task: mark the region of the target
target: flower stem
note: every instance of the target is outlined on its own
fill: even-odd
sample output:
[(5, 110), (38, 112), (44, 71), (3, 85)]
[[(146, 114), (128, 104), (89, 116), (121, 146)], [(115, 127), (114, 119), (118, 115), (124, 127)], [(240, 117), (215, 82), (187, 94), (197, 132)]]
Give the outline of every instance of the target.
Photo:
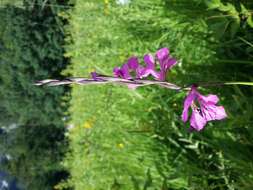
[(225, 82), (224, 85), (240, 85), (253, 86), (253, 82)]
[[(253, 82), (243, 82), (239, 81), (237, 82), (201, 82), (193, 83), (197, 86), (205, 87), (214, 86), (218, 86), (233, 85), (240, 85), (249, 86), (253, 86)], [(192, 84), (190, 85), (186, 86), (188, 87), (194, 85)]]

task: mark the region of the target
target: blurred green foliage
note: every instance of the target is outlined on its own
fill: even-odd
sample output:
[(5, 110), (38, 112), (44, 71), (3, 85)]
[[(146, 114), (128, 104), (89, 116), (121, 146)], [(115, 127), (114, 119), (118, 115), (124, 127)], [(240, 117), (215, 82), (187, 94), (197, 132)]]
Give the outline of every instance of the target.
[[(72, 92), (69, 111), (71, 118), (70, 124), (74, 126), (69, 132), (70, 148), (63, 165), (70, 171), (71, 177), (68, 181), (59, 184), (58, 188), (73, 187), (78, 190), (89, 189), (114, 189), (137, 189), (182, 189), (195, 190), (210, 189), (214, 190), (229, 189), (238, 189), (249, 190), (253, 188), (252, 142), (253, 138), (252, 115), (252, 87), (235, 87), (200, 89), (204, 93), (211, 93), (218, 94), (229, 115), (226, 121), (209, 123), (205, 130), (199, 133), (189, 133), (187, 124), (183, 124), (180, 117), (185, 94), (173, 92), (155, 87), (141, 88), (133, 92), (123, 87), (109, 85), (85, 87), (72, 86)], [(113, 1), (77, 1), (73, 10), (69, 12), (70, 25), (66, 29), (69, 34), (66, 38), (68, 44), (66, 56), (71, 58), (72, 63), (64, 73), (76, 76), (88, 76), (92, 70), (111, 75), (113, 66), (119, 66), (131, 56), (136, 55), (140, 57), (147, 52), (154, 52), (161, 47), (169, 47), (173, 56), (177, 57), (180, 63), (169, 73), (168, 80), (182, 85), (186, 85), (199, 81), (252, 81), (253, 32), (250, 22), (253, 4), (247, 1), (189, 0), (176, 1), (172, 0), (132, 0), (130, 4), (124, 5), (118, 5)]]
[(64, 137), (65, 128), (63, 118), (64, 118), (67, 104), (63, 97), (67, 94), (68, 87), (58, 87), (54, 88), (33, 86), (35, 81), (47, 78), (61, 78), (61, 72), (65, 67), (69, 60), (63, 56), (64, 52), (64, 32), (63, 28), (68, 20), (58, 17), (58, 13), (63, 12), (66, 8), (67, 2), (38, 0), (36, 1), (24, 0), (22, 6), (7, 5), (0, 9), (0, 103), (1, 118), (0, 125), (7, 128), (11, 124), (15, 124), (19, 127), (6, 134), (1, 139), (1, 154), (9, 154), (13, 158), (8, 162), (1, 166), (0, 170), (4, 170), (19, 179), (26, 189), (50, 189), (62, 179), (68, 175), (59, 164), (62, 158), (67, 143)]
[(44, 78), (60, 77), (60, 71), (66, 66), (66, 60), (63, 56), (63, 40), (64, 34), (61, 26), (58, 26), (60, 20), (55, 19), (55, 13), (46, 6), (42, 11), (40, 6), (36, 6), (34, 7), (27, 6), (27, 10), (13, 7), (7, 7), (1, 11), (2, 16), (1, 39), (1, 71), (0, 69), (1, 81), (1, 106), (5, 108), (7, 113), (12, 114), (13, 118), (18, 118), (20, 123), (30, 123), (34, 125), (39, 124), (47, 124), (59, 122), (59, 117), (56, 116), (62, 114), (61, 101), (61, 96), (65, 90), (61, 87), (57, 88), (39, 88), (33, 85), (34, 81)]

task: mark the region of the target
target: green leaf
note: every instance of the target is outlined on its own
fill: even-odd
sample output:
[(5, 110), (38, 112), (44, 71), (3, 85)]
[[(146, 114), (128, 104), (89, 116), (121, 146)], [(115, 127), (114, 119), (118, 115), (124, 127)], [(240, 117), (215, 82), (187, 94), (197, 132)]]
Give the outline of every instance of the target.
[(252, 15), (251, 15), (247, 18), (247, 22), (250, 27), (253, 28), (253, 22)]
[(216, 9), (218, 8), (223, 4), (219, 1), (221, 0), (215, 0), (209, 1), (211, 0), (207, 0), (205, 1), (208, 8), (209, 9)]

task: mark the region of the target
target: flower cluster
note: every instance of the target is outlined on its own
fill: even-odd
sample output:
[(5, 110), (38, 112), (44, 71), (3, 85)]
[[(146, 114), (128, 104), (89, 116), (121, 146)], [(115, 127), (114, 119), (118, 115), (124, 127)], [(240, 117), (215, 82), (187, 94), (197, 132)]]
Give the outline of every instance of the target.
[[(151, 54), (147, 54), (144, 56), (144, 60), (146, 67), (141, 66), (138, 61), (137, 57), (132, 57), (124, 64), (120, 67), (115, 67), (113, 71), (115, 77), (131, 80), (129, 79), (143, 79), (151, 75), (155, 80), (164, 81), (166, 77), (167, 72), (177, 63), (176, 59), (172, 58), (169, 53), (169, 49), (163, 48), (156, 52), (156, 57), (154, 58)], [(219, 98), (215, 95), (202, 96), (197, 90), (197, 86), (193, 85), (186, 98), (185, 98), (183, 111), (182, 116), (182, 120), (187, 123), (188, 117), (188, 113), (190, 106), (192, 110), (192, 114), (190, 120), (190, 129), (198, 131), (202, 130), (208, 121), (217, 120), (221, 120), (227, 117), (227, 115), (223, 106), (216, 106), (219, 100)], [(160, 68), (158, 72), (156, 69), (156, 63), (158, 60)], [(135, 85), (131, 84), (127, 86), (130, 88), (134, 88), (139, 87)], [(134, 73), (133, 75), (130, 73)]]
[[(111, 83), (125, 85), (132, 89), (142, 86), (151, 85), (158, 85), (165, 88), (179, 91), (183, 89), (189, 91), (185, 99), (184, 104), (183, 110), (182, 117), (183, 122), (187, 122), (189, 109), (191, 106), (192, 113), (190, 119), (190, 129), (198, 131), (202, 130), (208, 121), (221, 120), (227, 117), (227, 115), (223, 106), (217, 106), (219, 99), (216, 95), (211, 94), (206, 96), (201, 95), (197, 90), (197, 85), (192, 85), (191, 89), (187, 88), (183, 88), (171, 83), (165, 81), (168, 72), (177, 62), (177, 60), (170, 56), (168, 48), (162, 48), (156, 52), (155, 57), (152, 56), (152, 54), (146, 54), (143, 59), (144, 59), (145, 66), (142, 66), (139, 62), (137, 57), (132, 57), (124, 64), (120, 67), (115, 67), (113, 70), (114, 76), (108, 76), (99, 74), (95, 72), (90, 73), (92, 78), (85, 78), (73, 77), (62, 80), (48, 79), (39, 81), (34, 85), (47, 85), (54, 86), (58, 85), (75, 84), (85, 85), (92, 84), (106, 84)], [(147, 77), (152, 76), (154, 80), (148, 80)], [(223, 84), (229, 84), (228, 82)], [(244, 82), (239, 84), (245, 84)]]

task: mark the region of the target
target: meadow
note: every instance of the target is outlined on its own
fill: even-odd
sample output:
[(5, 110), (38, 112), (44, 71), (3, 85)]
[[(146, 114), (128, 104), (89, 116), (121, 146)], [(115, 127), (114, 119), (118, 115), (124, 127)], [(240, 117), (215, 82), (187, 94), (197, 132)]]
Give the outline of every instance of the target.
[[(176, 92), (154, 86), (138, 88), (137, 90), (130, 90), (126, 87), (113, 85), (97, 86), (85, 86), (72, 85), (71, 90), (71, 98), (69, 112), (71, 118), (69, 122), (73, 127), (67, 134), (69, 141), (69, 150), (63, 162), (72, 177), (61, 184), (56, 188), (72, 187), (77, 190), (92, 189), (210, 189), (249, 189), (253, 188), (252, 179), (252, 109), (252, 87), (240, 87), (236, 86), (203, 88), (201, 92), (218, 94), (229, 115), (228, 119), (218, 122), (212, 122), (201, 132), (188, 132), (189, 124), (184, 124), (181, 120), (182, 106), (185, 92)], [(65, 56), (70, 57), (71, 62), (64, 74), (74, 76), (90, 76), (90, 72), (94, 71), (112, 76), (112, 71), (115, 66), (121, 66), (131, 56), (137, 56), (141, 59), (145, 53), (153, 53), (160, 48), (167, 46), (180, 63), (171, 70), (167, 77), (168, 81), (181, 85), (188, 85), (199, 81), (204, 82), (252, 80), (252, 59), (253, 53), (252, 38), (252, 14), (248, 20), (242, 19), (240, 15), (251, 9), (253, 4), (243, 0), (239, 5), (230, 1), (173, 1), (169, 0), (163, 1), (139, 0), (123, 4), (110, 1), (77, 1), (73, 9), (67, 14), (70, 24), (66, 29), (69, 34), (66, 40), (68, 45)]]

